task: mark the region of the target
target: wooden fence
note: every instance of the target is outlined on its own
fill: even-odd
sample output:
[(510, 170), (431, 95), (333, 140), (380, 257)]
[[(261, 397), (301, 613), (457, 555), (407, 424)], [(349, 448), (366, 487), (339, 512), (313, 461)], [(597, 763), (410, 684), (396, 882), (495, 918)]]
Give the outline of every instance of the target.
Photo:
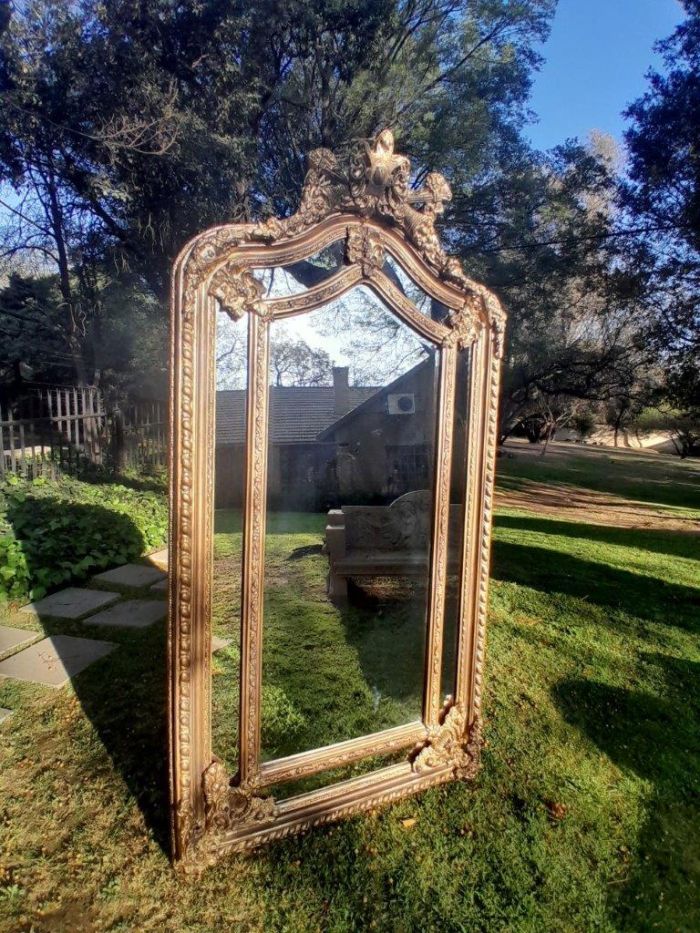
[(78, 476), (93, 467), (101, 467), (119, 472), (129, 469), (140, 471), (165, 466), (167, 454), (167, 423), (165, 405), (159, 401), (140, 401), (132, 403), (122, 409), (106, 410), (101, 392), (96, 387), (59, 387), (43, 386), (29, 390), (11, 400), (0, 402), (0, 474), (13, 473), (30, 478), (63, 474)]
[(167, 412), (165, 404), (159, 401), (140, 400), (127, 405), (122, 409), (113, 411), (108, 421), (111, 436), (112, 454), (118, 471), (128, 468), (138, 470), (149, 470), (167, 466)]

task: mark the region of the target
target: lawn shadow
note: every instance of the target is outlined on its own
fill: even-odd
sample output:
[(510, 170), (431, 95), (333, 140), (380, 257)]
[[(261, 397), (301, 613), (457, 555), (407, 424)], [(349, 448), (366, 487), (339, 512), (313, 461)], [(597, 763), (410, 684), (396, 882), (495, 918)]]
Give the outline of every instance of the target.
[[(700, 903), (692, 904), (688, 896), (693, 867), (700, 859), (700, 840), (690, 843), (686, 827), (700, 824), (700, 740), (698, 734), (700, 664), (658, 654), (647, 654), (643, 659), (644, 663), (659, 667), (667, 686), (667, 699), (660, 699), (647, 693), (582, 679), (564, 679), (553, 688), (552, 694), (565, 719), (585, 735), (620, 768), (652, 783), (653, 791), (647, 806), (644, 826), (632, 852), (624, 854), (623, 863), (628, 868), (619, 888), (611, 889), (611, 905), (618, 929), (697, 929), (700, 925)], [(683, 918), (688, 925), (678, 926), (678, 918)]]
[(651, 622), (693, 631), (700, 627), (700, 590), (617, 568), (605, 564), (588, 561), (549, 549), (511, 543), (496, 540), (493, 544), (493, 552), (491, 574), (494, 579), (530, 587), (549, 594), (554, 593), (571, 596), (602, 607), (622, 611)]
[[(38, 613), (36, 618), (46, 636), (63, 635), (109, 642), (116, 646), (113, 650), (72, 678), (72, 687), (83, 711), (92, 724), (112, 763), (141, 810), (147, 827), (164, 850), (168, 852), (166, 744), (165, 641), (163, 622), (144, 628), (90, 627), (89, 620), (75, 621)], [(32, 575), (53, 562), (71, 563), (80, 558), (78, 551), (84, 541), (96, 548), (105, 537), (119, 542), (132, 553), (143, 553), (144, 541), (140, 531), (128, 516), (96, 505), (75, 504), (56, 499), (42, 498), (39, 510), (31, 512), (32, 520), (46, 530), (46, 534), (21, 538), (27, 517), (26, 503), (19, 502), (8, 510), (9, 522), (14, 523)], [(89, 565), (60, 584), (48, 585), (51, 591), (70, 585), (80, 587), (80, 580), (104, 568)], [(92, 528), (92, 534), (69, 541), (66, 531), (66, 517), (74, 529)], [(138, 592), (138, 598), (159, 598), (151, 594)], [(58, 524), (59, 532), (50, 532)]]
[(696, 530), (681, 531), (649, 530), (641, 528), (625, 528), (585, 523), (557, 518), (543, 518), (532, 515), (509, 515), (497, 514), (495, 521), (496, 527), (527, 531), (578, 539), (583, 539), (634, 548), (662, 554), (700, 559), (700, 527)]
[[(556, 459), (540, 458), (539, 454), (523, 457), (521, 449), (511, 462), (500, 460), (497, 485), (504, 490), (527, 492), (531, 490), (531, 484), (545, 485), (554, 491), (557, 499), (559, 492), (573, 496), (583, 493), (586, 498), (592, 493), (619, 500), (619, 504), (657, 510), (664, 507), (700, 509), (700, 494), (694, 469), (688, 463), (660, 461), (645, 455), (638, 459), (609, 449), (596, 451), (590, 449), (577, 451), (557, 451)], [(640, 460), (643, 470), (635, 469), (634, 460)]]
[[(391, 587), (381, 578), (368, 577), (348, 580), (348, 599), (334, 602), (335, 609), (340, 613), (344, 633), (348, 642), (357, 652), (362, 672), (367, 684), (400, 702), (412, 695), (416, 697), (416, 717), (420, 716), (420, 699), (424, 678), (427, 629), (427, 582), (408, 578), (393, 578)], [(458, 600), (455, 579), (449, 579), (445, 604), (443, 651), (443, 694), (454, 693)]]
[(292, 550), (286, 558), (287, 561), (296, 561), (311, 555), (319, 555), (323, 553), (323, 544), (311, 544), (313, 545), (302, 546)]

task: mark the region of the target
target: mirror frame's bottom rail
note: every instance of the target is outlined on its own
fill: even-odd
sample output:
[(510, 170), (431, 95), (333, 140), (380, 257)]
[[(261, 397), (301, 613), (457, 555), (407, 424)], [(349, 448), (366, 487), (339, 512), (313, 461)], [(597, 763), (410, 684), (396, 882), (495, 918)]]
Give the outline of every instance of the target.
[(262, 763), (260, 769), (260, 777), (255, 786), (262, 787), (297, 779), (350, 764), (368, 757), (390, 754), (423, 742), (428, 737), (428, 731), (421, 719), (410, 723), (354, 738), (323, 747)]
[(455, 766), (448, 764), (417, 773), (410, 762), (406, 761), (395, 765), (281, 801), (277, 804), (275, 816), (268, 822), (246, 822), (223, 832), (209, 831), (188, 848), (181, 865), (186, 873), (196, 873), (215, 863), (224, 855), (249, 851), (264, 843), (282, 839), (291, 834), (360, 814), (454, 779)]

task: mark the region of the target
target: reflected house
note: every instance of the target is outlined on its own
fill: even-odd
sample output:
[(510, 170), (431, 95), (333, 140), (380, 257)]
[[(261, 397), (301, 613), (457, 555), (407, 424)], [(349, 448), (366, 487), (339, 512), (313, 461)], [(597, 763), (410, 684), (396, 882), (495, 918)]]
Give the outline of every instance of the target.
[[(321, 511), (347, 503), (384, 504), (408, 491), (427, 488), (431, 483), (434, 440), (435, 364), (433, 354), (385, 387), (350, 387), (347, 367), (334, 367), (332, 386), (270, 387), (270, 443), (268, 459), (268, 501), (272, 509)], [(216, 508), (241, 507), (245, 461), (245, 390), (217, 391), (216, 420)]]

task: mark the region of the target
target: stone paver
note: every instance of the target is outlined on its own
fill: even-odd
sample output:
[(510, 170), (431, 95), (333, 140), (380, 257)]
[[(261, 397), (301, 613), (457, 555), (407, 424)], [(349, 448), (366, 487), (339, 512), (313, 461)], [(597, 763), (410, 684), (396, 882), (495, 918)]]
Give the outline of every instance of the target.
[(215, 653), (227, 647), (231, 643), (231, 639), (224, 638), (217, 636), (212, 636), (212, 653)]
[(0, 656), (1, 656), (14, 649), (25, 646), (40, 637), (40, 633), (4, 626), (0, 626)]
[(21, 612), (40, 617), (44, 616), (76, 620), (83, 617), (114, 602), (119, 598), (117, 594), (88, 589), (69, 587), (35, 602), (22, 607)]
[(12, 715), (14, 711), (4, 708), (0, 708), (0, 723)]
[(151, 586), (149, 589), (150, 592), (159, 593), (166, 593), (168, 588), (168, 581), (167, 577), (164, 579), (159, 581)]
[(56, 635), (42, 640), (0, 663), (0, 676), (37, 683), (58, 688), (95, 661), (112, 651), (115, 646), (108, 642), (63, 635)]
[(93, 580), (102, 584), (131, 588), (144, 588), (163, 578), (165, 573), (156, 567), (140, 564), (130, 563), (96, 575)]
[(147, 558), (149, 563), (158, 567), (164, 571), (167, 571), (168, 567), (168, 550), (166, 548), (151, 554)]
[(135, 599), (121, 602), (85, 620), (85, 624), (90, 625), (123, 628), (145, 628), (160, 620), (164, 619), (167, 613), (167, 607), (163, 601), (151, 599)]

